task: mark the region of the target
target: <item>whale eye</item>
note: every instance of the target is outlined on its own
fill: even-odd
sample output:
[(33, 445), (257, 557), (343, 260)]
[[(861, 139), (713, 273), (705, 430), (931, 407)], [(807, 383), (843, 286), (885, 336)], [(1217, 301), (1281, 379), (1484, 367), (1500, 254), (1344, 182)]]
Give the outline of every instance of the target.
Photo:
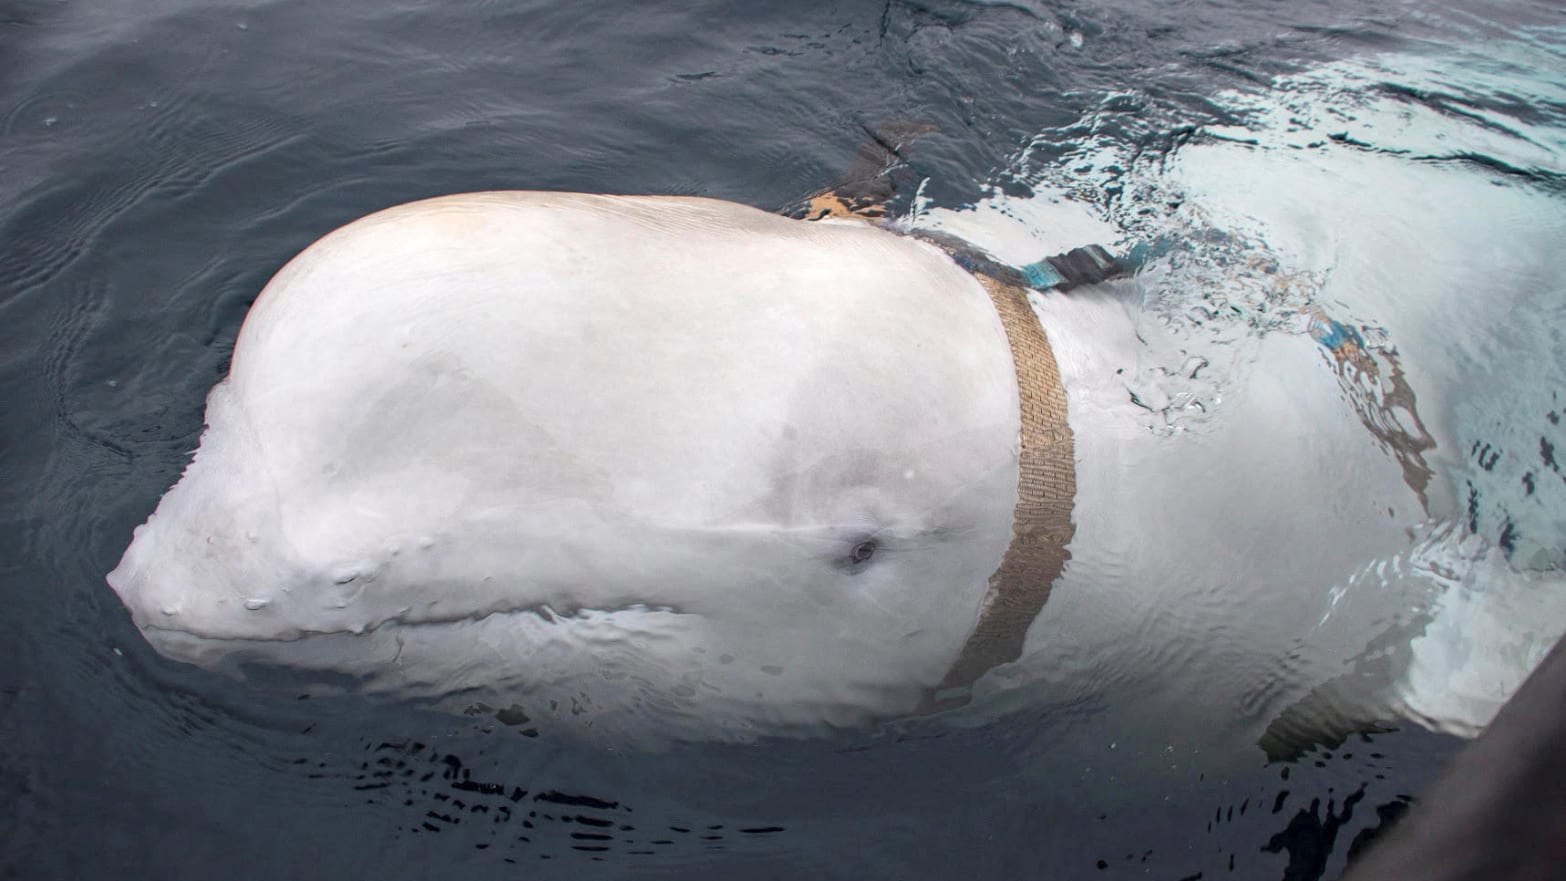
[(856, 543), (850, 552), (849, 561), (856, 566), (866, 564), (874, 555), (877, 549), (877, 544), (874, 539), (866, 539)]
[(868, 531), (862, 531), (843, 536), (831, 561), (832, 565), (847, 574), (854, 575), (862, 572), (870, 567), (881, 548), (882, 542), (878, 536)]

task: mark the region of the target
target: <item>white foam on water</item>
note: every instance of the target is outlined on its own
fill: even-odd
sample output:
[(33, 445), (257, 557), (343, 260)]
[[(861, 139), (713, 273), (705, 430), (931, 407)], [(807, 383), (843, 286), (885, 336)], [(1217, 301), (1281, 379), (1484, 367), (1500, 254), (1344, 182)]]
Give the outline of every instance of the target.
[[(1259, 354), (1270, 335), (1306, 335), (1312, 315), (1326, 316), (1360, 332), (1383, 370), (1400, 369), (1435, 448), (1422, 455), (1432, 474), (1406, 538), (1320, 590), (1319, 614), (1297, 627), (1303, 645), (1333, 645), (1340, 671), (1389, 632), (1404, 633), (1399, 679), (1388, 688), (1388, 701), (1429, 727), (1471, 736), (1484, 725), (1566, 629), (1566, 478), (1550, 467), (1548, 449), (1566, 449), (1557, 414), (1566, 411), (1562, 329), (1566, 327), (1566, 187), (1566, 83), (1544, 80), (1555, 54), (1535, 44), (1474, 47), (1462, 56), (1391, 55), (1338, 62), (1276, 81), (1269, 90), (1217, 96), (1244, 123), (1207, 127), (1167, 155), (1139, 159), (1124, 143), (1102, 138), (1046, 168), (1014, 169), (1033, 194), (1013, 196), (998, 186), (976, 206), (917, 211), (912, 225), (953, 233), (1016, 265), (1095, 242), (1124, 252), (1141, 241), (1155, 245), (1134, 286), (1121, 285), (1141, 346), (1122, 370), (1124, 384), (1155, 433), (1224, 432), (1223, 412), (1260, 381)], [(1332, 508), (1355, 503), (1352, 485), (1339, 503), (1300, 516), (1305, 529), (1347, 528)], [(1340, 462), (1350, 473), (1390, 454), (1385, 441), (1363, 431), (1360, 455)], [(1124, 194), (1096, 205), (1084, 197), (1083, 168)], [(1036, 625), (1029, 649), (1039, 659), (1071, 638)], [(1258, 595), (1236, 598), (1241, 616), (1282, 610)], [(1085, 602), (1058, 589), (1041, 622)], [(1393, 400), (1381, 418), (1407, 431), (1415, 415)], [(1026, 678), (1002, 673), (991, 679), (1004, 691)], [(1335, 663), (1324, 654), (1310, 670), (1324, 677)], [(1312, 395), (1294, 379), (1277, 391)], [(1280, 655), (1299, 648), (1284, 638), (1271, 648)], [(1332, 370), (1324, 348), (1319, 369)], [(1367, 482), (1362, 501), (1377, 497)]]

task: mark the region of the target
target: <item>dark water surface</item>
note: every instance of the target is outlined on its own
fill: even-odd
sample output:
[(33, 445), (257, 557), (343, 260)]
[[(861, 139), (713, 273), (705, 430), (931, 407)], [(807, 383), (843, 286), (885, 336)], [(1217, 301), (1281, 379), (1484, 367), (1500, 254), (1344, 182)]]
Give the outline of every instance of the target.
[[(1220, 93), (1265, 93), (1274, 79), (1346, 58), (1502, 41), (1545, 47), (1558, 63), (1566, 17), (1554, 2), (1431, 3), (1295, 2), (922, 3), (284, 2), (220, 4), (138, 0), (0, 2), (0, 597), (0, 878), (744, 877), (749, 878), (1335, 878), (1353, 848), (1427, 787), (1459, 742), (1410, 727), (1287, 763), (1203, 763), (1202, 746), (1134, 728), (1119, 706), (1041, 706), (976, 729), (625, 754), (572, 747), (402, 707), (258, 691), (156, 657), (102, 579), (197, 446), (206, 392), (223, 374), (245, 310), (277, 267), (326, 231), (381, 207), (438, 194), (496, 188), (705, 195), (782, 211), (834, 181), (877, 125), (900, 119), (938, 128), (909, 146), (894, 177), (938, 206), (973, 202), (992, 184), (1021, 193), (1031, 171), (1096, 146), (1123, 156), (1160, 155), (1242, 116)], [(1493, 92), (1415, 97), (1449, 114), (1514, 119), (1557, 133), (1539, 148), (1560, 157), (1562, 108)], [(1491, 156), (1489, 165), (1559, 197), (1560, 163), (1508, 163)], [(1125, 217), (1113, 168), (1082, 180), (1085, 199)]]

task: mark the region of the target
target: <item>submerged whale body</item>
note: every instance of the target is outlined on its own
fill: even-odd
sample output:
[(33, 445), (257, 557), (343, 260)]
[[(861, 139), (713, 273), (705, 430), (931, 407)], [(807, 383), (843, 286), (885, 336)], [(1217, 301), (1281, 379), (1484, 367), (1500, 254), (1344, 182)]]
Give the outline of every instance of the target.
[[(108, 579), (159, 652), (218, 670), (268, 664), (353, 678), (363, 690), (411, 696), (589, 735), (736, 739), (854, 725), (944, 708), (974, 695), (1016, 695), (1037, 678), (1065, 700), (1120, 687), (1168, 724), (1208, 707), (1262, 718), (1298, 696), (1275, 684), (1282, 675), (1309, 686), (1339, 673), (1409, 607), (1409, 592), (1358, 589), (1374, 572), (1453, 572), (1448, 534), (1427, 525), (1453, 492), (1428, 454), (1449, 441), (1440, 409), (1420, 405), (1397, 357), (1329, 314), (1301, 309), (1296, 331), (1253, 338), (1211, 418), (1176, 434), (1149, 425), (1149, 412), (1172, 406), (1138, 378), (1175, 373), (1146, 363), (1174, 338), (1156, 337), (1127, 299), (1105, 292), (1027, 293), (971, 271), (973, 256), (852, 218), (803, 222), (706, 199), (505, 192), (447, 197), (391, 208), (329, 234), (294, 259), (266, 287), (241, 328), (229, 377), (211, 391), (201, 447)], [(1404, 694), (1405, 710), (1460, 731), (1482, 724), (1504, 693), (1439, 714)], [(1178, 351), (1164, 360), (1192, 375), (1226, 370)], [(945, 232), (968, 233), (974, 214), (948, 213)]]

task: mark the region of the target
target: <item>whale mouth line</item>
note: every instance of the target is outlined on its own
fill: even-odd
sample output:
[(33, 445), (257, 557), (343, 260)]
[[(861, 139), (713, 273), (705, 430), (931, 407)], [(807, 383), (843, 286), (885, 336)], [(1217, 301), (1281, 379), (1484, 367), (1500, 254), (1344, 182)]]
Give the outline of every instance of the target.
[(562, 626), (608, 616), (626, 614), (657, 614), (683, 616), (691, 614), (671, 605), (639, 602), (616, 606), (567, 606), (559, 608), (547, 603), (446, 617), (423, 617), (412, 619), (394, 616), (357, 629), (346, 627), (328, 630), (306, 629), (286, 630), (274, 635), (225, 635), (202, 633), (192, 629), (146, 624), (140, 626), (143, 631), (176, 638), (188, 638), (211, 642), (255, 643), (293, 643), (322, 637), (339, 636), (361, 637), (385, 630), (412, 630), (480, 623), (496, 617), (535, 616), (548, 624)]

